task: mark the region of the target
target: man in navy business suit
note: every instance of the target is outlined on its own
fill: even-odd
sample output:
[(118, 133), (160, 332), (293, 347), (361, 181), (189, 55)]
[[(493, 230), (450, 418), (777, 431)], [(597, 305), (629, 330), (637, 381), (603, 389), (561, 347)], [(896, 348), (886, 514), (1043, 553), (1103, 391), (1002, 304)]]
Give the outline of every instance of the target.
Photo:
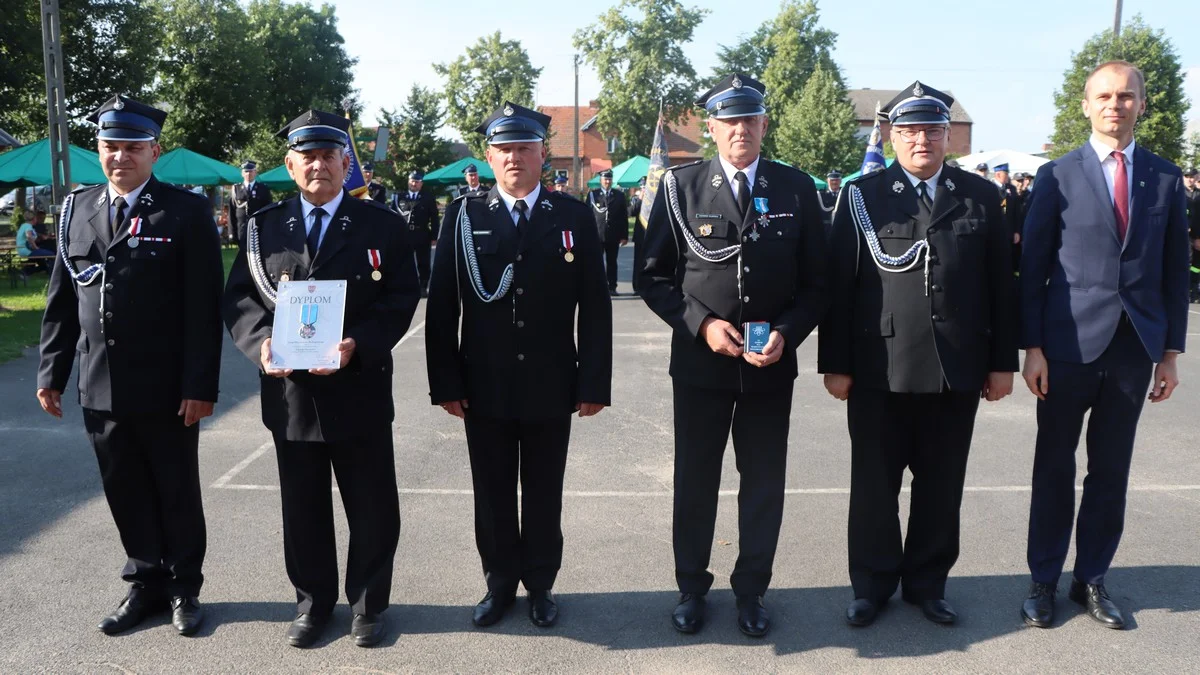
[(1038, 421), (1027, 554), (1033, 582), (1021, 612), (1026, 624), (1047, 628), (1053, 621), (1054, 599), (1070, 542), (1074, 504), (1075, 453), (1085, 415), (1090, 409), (1087, 438), (1088, 469), (1076, 526), (1076, 557), (1069, 597), (1087, 608), (1088, 614), (1108, 628), (1123, 628), (1125, 619), (1103, 585), (1122, 533), (1126, 490), (1137, 423), (1148, 388), (1151, 403), (1168, 400), (1178, 383), (1176, 357), (1184, 350), (1188, 307), (1188, 241), (1182, 170), (1133, 142), (1134, 126), (1146, 107), (1144, 76), (1134, 65), (1116, 60), (1096, 67), (1087, 80), (1082, 108), (1093, 129), (1089, 143), (1040, 168), (1024, 228), (1021, 268), (1022, 341), (1027, 353), (1023, 376), (1037, 399)]

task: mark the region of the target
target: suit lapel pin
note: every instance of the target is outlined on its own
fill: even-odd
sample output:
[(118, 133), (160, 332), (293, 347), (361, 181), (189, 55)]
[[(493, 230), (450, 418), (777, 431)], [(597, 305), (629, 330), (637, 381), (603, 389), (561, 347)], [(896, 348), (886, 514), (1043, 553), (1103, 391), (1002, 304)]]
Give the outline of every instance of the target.
[(904, 188), (903, 184), (898, 180), (893, 183), (892, 188), (894, 192), (898, 194), (903, 192)]
[(945, 186), (951, 191), (955, 191), (956, 187), (953, 181), (949, 179), (948, 178), (945, 182)]
[(1139, 181), (1139, 187), (1145, 187), (1145, 182), (1143, 181)]
[(719, 188), (723, 182), (723, 177), (719, 174), (714, 174), (711, 180), (711, 184), (713, 188)]
[(352, 222), (348, 215), (343, 215), (339, 220), (341, 223), (341, 231), (346, 232), (348, 225)]

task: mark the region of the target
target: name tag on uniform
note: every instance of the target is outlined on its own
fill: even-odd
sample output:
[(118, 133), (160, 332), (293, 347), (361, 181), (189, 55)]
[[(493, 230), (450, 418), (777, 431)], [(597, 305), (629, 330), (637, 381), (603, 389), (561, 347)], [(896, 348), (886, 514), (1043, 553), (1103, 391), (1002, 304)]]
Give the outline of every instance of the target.
[(761, 354), (765, 350), (771, 331), (769, 322), (747, 322), (743, 324), (743, 341), (744, 347), (746, 352)]

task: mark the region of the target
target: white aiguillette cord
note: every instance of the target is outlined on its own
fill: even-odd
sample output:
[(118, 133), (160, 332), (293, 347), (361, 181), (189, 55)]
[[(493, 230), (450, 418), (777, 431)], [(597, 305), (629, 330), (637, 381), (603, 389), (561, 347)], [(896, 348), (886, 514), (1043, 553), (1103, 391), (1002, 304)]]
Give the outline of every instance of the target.
[(848, 188), (850, 194), (851, 212), (854, 222), (863, 235), (876, 265), (880, 270), (891, 273), (902, 273), (913, 269), (921, 260), (921, 253), (924, 252), (925, 295), (928, 296), (929, 288), (929, 244), (926, 238), (914, 243), (906, 252), (899, 256), (892, 256), (885, 253), (872, 223), (859, 187), (851, 184)]

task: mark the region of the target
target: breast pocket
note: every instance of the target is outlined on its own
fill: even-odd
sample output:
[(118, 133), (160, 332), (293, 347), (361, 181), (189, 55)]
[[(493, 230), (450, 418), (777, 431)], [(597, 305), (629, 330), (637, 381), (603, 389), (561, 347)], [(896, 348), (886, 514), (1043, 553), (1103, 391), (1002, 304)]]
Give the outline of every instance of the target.
[(500, 239), (493, 230), (480, 230), (472, 232), (476, 253), (484, 255), (493, 255), (497, 253), (499, 249)]
[(961, 219), (953, 221), (952, 225), (955, 236), (955, 240), (958, 251), (961, 256), (978, 256), (983, 254), (985, 243), (985, 234), (986, 230), (983, 220), (972, 218), (970, 219)]
[(85, 262), (90, 260), (92, 252), (95, 247), (95, 243), (93, 239), (86, 239), (82, 240), (68, 240), (68, 257), (73, 261)]

